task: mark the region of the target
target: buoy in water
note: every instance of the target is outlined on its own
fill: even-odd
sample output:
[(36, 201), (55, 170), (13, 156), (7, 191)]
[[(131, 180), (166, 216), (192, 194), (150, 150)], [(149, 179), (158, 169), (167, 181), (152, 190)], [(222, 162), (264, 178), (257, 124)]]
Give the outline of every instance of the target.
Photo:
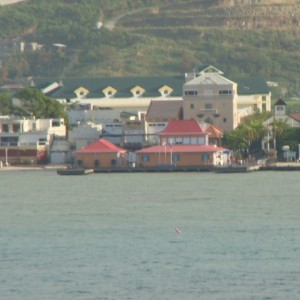
[(175, 230), (177, 234), (180, 234), (181, 232), (181, 230), (177, 227), (176, 226)]

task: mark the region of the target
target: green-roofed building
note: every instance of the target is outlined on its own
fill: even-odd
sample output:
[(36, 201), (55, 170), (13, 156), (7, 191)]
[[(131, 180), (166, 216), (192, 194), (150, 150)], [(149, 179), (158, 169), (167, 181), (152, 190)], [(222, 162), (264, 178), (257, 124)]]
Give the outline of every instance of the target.
[[(97, 121), (108, 118), (121, 120), (124, 118), (145, 115), (152, 101), (183, 101), (183, 117), (188, 119), (193, 118), (221, 127), (226, 131), (234, 129), (240, 122), (243, 117), (252, 113), (257, 110), (264, 111), (271, 111), (271, 94), (265, 81), (260, 78), (244, 78), (231, 81), (224, 76), (222, 71), (208, 64), (199, 71), (185, 74), (185, 76), (172, 76), (158, 77), (154, 76), (142, 77), (71, 78), (33, 78), (30, 85), (38, 89), (48, 96), (64, 103), (76, 103), (82, 105), (88, 105), (93, 114), (101, 114)], [(87, 115), (91, 112), (86, 111), (86, 120), (95, 118)], [(225, 85), (231, 85), (234, 89), (227, 89)], [(225, 111), (222, 107), (226, 107), (226, 116), (224, 115)], [(80, 122), (84, 120), (81, 113)], [(233, 103), (226, 102), (230, 98)]]

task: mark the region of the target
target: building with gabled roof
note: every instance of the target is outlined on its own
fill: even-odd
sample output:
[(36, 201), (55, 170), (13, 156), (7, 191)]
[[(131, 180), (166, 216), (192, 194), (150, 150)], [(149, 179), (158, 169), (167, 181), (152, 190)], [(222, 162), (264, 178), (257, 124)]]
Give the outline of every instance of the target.
[[(72, 102), (91, 103), (94, 105), (106, 107), (140, 107), (148, 107), (152, 98), (166, 100), (182, 96), (182, 83), (184, 80), (183, 76), (157, 77), (119, 77), (85, 78), (60, 78), (60, 86), (58, 89), (58, 84), (53, 85), (59, 81), (54, 78), (42, 79), (44, 78), (36, 78), (30, 83), (40, 90), (47, 90), (47, 95), (61, 101)], [(46, 88), (51, 86), (55, 87), (52, 91)], [(124, 101), (129, 98), (132, 101)], [(115, 101), (110, 101), (112, 99)]]
[(192, 119), (190, 120), (171, 120), (167, 126), (164, 131), (159, 134), (160, 140), (160, 144), (169, 144), (176, 145), (174, 144), (197, 145), (204, 145), (208, 144), (208, 135), (197, 120)]
[(214, 125), (209, 125), (205, 130), (208, 135), (209, 145), (214, 145), (221, 146), (221, 143), (223, 136), (224, 133), (222, 129)]
[(146, 144), (150, 145), (159, 144), (159, 133), (165, 129), (167, 125), (170, 120), (182, 120), (183, 116), (182, 100), (172, 100), (166, 101), (156, 100), (152, 100), (146, 114), (145, 119), (145, 140)]
[[(180, 76), (150, 77), (150, 76), (90, 78), (69, 78), (51, 79), (32, 78), (30, 85), (44, 92), (48, 96), (59, 100), (57, 101), (84, 104), (90, 104), (90, 110), (97, 110), (93, 115), (94, 120), (99, 119), (105, 119), (106, 114), (114, 115), (114, 119), (121, 119), (120, 114), (136, 112), (138, 114), (145, 113), (153, 100), (165, 101), (171, 107), (171, 101), (177, 100), (182, 101), (183, 113), (183, 119), (189, 119), (194, 118), (204, 123), (215, 125), (226, 131), (234, 130), (244, 117), (258, 111), (271, 111), (271, 94), (265, 81), (260, 78), (246, 78), (231, 80), (225, 77), (222, 71), (209, 64), (198, 71)], [(167, 115), (164, 119), (170, 119), (171, 111), (167, 108), (161, 111)], [(176, 111), (173, 118), (177, 118)]]
[(224, 129), (224, 131), (230, 131), (236, 128), (239, 122), (238, 115), (238, 107), (237, 102), (238, 98), (237, 89), (238, 84), (222, 76), (219, 71), (216, 70), (212, 67), (191, 76), (187, 75), (186, 83), (183, 86), (183, 101), (184, 119), (196, 119), (206, 123), (216, 125)]
[(126, 150), (117, 146), (110, 142), (104, 139), (100, 139), (75, 152), (76, 160), (76, 164), (81, 167), (88, 169), (102, 168), (119, 167), (126, 166)]
[(265, 81), (259, 78), (248, 80), (243, 79), (241, 80), (233, 81), (223, 76), (223, 72), (212, 66), (207, 66), (203, 69), (192, 73), (186, 74), (186, 81), (183, 87), (183, 103), (184, 119), (189, 119), (194, 118), (210, 124), (215, 125), (221, 128), (225, 131), (230, 131), (236, 128), (241, 121), (242, 117), (252, 114), (256, 111), (271, 111), (271, 94)]
[(165, 129), (159, 134), (160, 144), (152, 147), (145, 148), (136, 152), (137, 156), (137, 166), (152, 167), (163, 165), (167, 165), (185, 167), (216, 166), (217, 165), (227, 165), (230, 161), (230, 151), (227, 149), (208, 144), (208, 134), (197, 120), (192, 119), (190, 120), (171, 120)]
[(231, 151), (227, 149), (220, 147), (209, 145), (199, 145), (195, 144), (191, 145), (177, 144), (173, 145), (169, 144), (159, 145), (146, 148), (140, 150), (136, 152), (137, 156), (137, 166), (142, 167), (150, 167), (165, 166), (192, 167), (213, 166), (226, 165), (230, 164), (230, 159)]
[(274, 105), (274, 116), (271, 117), (264, 122), (265, 127), (266, 126), (269, 126), (273, 124), (274, 120), (279, 120), (283, 122), (292, 127), (299, 127), (300, 125), (300, 117), (299, 119), (300, 114), (287, 114), (287, 105), (285, 101), (280, 98)]

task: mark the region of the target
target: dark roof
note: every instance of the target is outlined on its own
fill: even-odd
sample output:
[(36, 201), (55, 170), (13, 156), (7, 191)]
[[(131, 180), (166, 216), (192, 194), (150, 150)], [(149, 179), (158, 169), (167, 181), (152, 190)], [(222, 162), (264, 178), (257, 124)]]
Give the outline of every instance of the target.
[(162, 121), (174, 119), (182, 119), (182, 111), (183, 101), (181, 100), (153, 100), (155, 101), (151, 101), (147, 112), (146, 119), (148, 121)]
[(106, 97), (102, 91), (109, 86), (117, 90), (115, 98), (119, 98), (132, 97), (131, 89), (137, 86), (142, 87), (145, 91), (142, 97), (160, 97), (161, 95), (159, 89), (166, 85), (173, 89), (171, 96), (175, 96), (182, 97), (182, 89), (184, 82), (184, 76), (175, 76), (173, 77), (116, 77), (94, 78), (62, 78), (42, 79), (40, 78), (34, 79), (35, 86), (38, 90), (44, 88), (55, 82), (62, 82), (63, 86), (56, 90), (47, 94), (48, 95), (54, 98), (60, 99), (73, 98), (75, 95), (74, 91), (78, 88), (83, 87), (89, 91), (88, 98), (93, 98)]
[(266, 82), (263, 78), (257, 77), (251, 77), (247, 78), (240, 78), (234, 79), (232, 80), (238, 84), (238, 95), (247, 95), (264, 94), (268, 94), (270, 91), (268, 86)]
[[(171, 96), (174, 97), (182, 97), (183, 93), (183, 86), (185, 83), (185, 76), (145, 77), (135, 76), (137, 77), (104, 77), (94, 78), (96, 77), (88, 78), (34, 78), (33, 82), (36, 88), (40, 90), (50, 85), (55, 82), (60, 83), (63, 85), (46, 94), (52, 98), (61, 99), (75, 98), (74, 91), (78, 88), (83, 87), (90, 91), (87, 98), (98, 98), (105, 97), (102, 90), (110, 86), (118, 91), (117, 92), (114, 98), (125, 98), (132, 97), (131, 89), (137, 86), (142, 87), (145, 91), (142, 97), (160, 97), (161, 95), (159, 89), (166, 85), (173, 89)], [(269, 89), (265, 80), (258, 77), (253, 78), (231, 79), (238, 84), (238, 95), (267, 94), (269, 93)]]
[(274, 105), (275, 106), (279, 106), (277, 105), (283, 106), (287, 106), (287, 105), (281, 98), (278, 100), (277, 101)]

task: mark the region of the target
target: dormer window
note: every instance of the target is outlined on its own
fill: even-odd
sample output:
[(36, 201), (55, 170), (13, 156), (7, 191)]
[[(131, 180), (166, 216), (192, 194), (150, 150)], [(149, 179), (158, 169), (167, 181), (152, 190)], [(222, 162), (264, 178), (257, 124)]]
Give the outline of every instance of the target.
[(89, 89), (88, 91), (87, 89), (83, 87), (80, 87), (78, 88), (74, 91), (76, 95), (78, 98), (82, 98), (86, 97), (89, 93)]
[(110, 98), (114, 97), (117, 92), (118, 91), (114, 88), (110, 86), (109, 86), (102, 91), (105, 95), (105, 97)]
[(173, 91), (173, 89), (166, 85), (162, 86), (159, 90), (159, 91), (162, 97), (163, 96), (169, 96)]
[(141, 97), (145, 92), (145, 91), (142, 87), (138, 86), (135, 87), (130, 90), (134, 98), (135, 97)]

